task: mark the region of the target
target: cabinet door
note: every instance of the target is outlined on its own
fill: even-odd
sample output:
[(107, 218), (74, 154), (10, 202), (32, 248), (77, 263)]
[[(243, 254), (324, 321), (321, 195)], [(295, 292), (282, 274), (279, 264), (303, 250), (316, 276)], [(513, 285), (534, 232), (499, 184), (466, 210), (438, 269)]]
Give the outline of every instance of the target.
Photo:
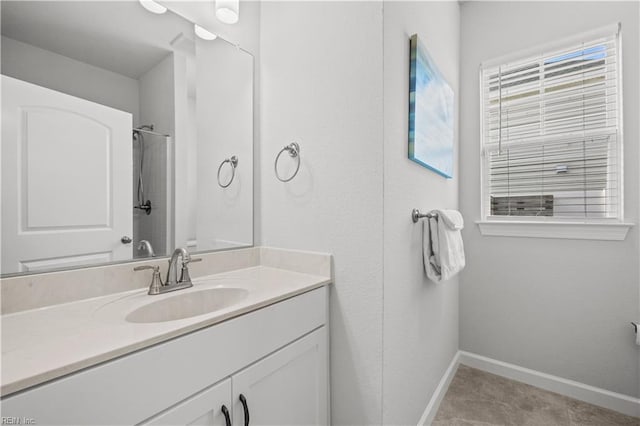
[(146, 422), (142, 424), (147, 425), (187, 425), (210, 426), (227, 426), (222, 407), (225, 406), (228, 411), (228, 415), (231, 416), (231, 379), (227, 379), (219, 383), (210, 387)]
[(315, 331), (232, 376), (234, 409), (234, 426), (242, 426), (246, 425), (245, 405), (249, 415), (249, 424), (253, 426), (266, 425), (326, 425), (328, 417), (327, 362), (327, 347), (325, 326)]

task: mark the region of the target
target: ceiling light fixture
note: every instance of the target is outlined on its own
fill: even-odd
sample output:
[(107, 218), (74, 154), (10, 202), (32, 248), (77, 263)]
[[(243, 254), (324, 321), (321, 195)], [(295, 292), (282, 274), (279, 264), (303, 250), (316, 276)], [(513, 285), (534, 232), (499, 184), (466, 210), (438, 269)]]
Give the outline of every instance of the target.
[(239, 18), (239, 0), (216, 0), (215, 5), (215, 10), (216, 18), (222, 22), (226, 24), (234, 24), (238, 22)]
[(195, 34), (202, 39), (208, 41), (217, 39), (217, 35), (212, 33), (196, 24), (194, 24)]
[(153, 13), (158, 14), (162, 14), (166, 12), (167, 8), (152, 0), (139, 0), (140, 4), (147, 10)]

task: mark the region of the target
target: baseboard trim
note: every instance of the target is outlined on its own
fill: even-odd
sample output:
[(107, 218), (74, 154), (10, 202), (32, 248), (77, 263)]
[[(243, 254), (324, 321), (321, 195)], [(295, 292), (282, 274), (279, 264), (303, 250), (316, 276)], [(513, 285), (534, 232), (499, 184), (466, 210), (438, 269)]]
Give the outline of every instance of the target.
[(442, 401), (457, 370), (459, 363), (460, 351), (457, 351), (450, 364), (442, 377), (431, 398), (427, 406), (418, 423), (418, 426), (427, 426), (432, 423), (436, 415), (441, 402)]
[[(455, 358), (460, 364), (475, 368), (534, 386), (619, 412), (627, 415), (640, 417), (640, 399), (577, 382), (493, 359), (464, 351), (458, 351)], [(436, 397), (439, 389), (444, 397), (447, 388), (442, 391), (439, 386), (432, 400)]]

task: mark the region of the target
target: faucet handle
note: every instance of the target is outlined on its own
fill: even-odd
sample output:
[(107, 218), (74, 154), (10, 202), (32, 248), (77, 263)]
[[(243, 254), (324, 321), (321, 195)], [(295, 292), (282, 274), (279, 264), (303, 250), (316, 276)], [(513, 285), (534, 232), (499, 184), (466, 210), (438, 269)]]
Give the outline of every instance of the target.
[(191, 283), (191, 279), (188, 267), (189, 262), (190, 263), (198, 262), (202, 261), (202, 258), (194, 258), (188, 257), (183, 261), (181, 271), (180, 278), (178, 282), (183, 283)]
[(179, 281), (181, 283), (190, 283), (191, 279), (189, 271), (188, 266), (189, 263), (198, 262), (202, 261), (202, 258), (188, 258), (183, 262), (181, 271), (181, 275)]
[(143, 265), (134, 268), (134, 271), (138, 271), (150, 269), (153, 270), (153, 275), (151, 283), (149, 289), (148, 294), (151, 295), (159, 294), (162, 286), (164, 285), (161, 278), (160, 273), (160, 266)]
[(150, 269), (155, 271), (157, 268), (159, 271), (159, 266), (143, 265), (135, 267), (132, 269), (135, 271), (147, 270)]

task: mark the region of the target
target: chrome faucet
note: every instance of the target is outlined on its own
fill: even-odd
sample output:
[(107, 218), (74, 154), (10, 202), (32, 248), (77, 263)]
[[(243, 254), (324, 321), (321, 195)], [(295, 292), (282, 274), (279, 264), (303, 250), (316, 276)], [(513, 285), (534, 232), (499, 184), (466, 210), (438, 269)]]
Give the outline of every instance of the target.
[[(201, 261), (201, 258), (193, 259), (185, 248), (177, 248), (173, 253), (169, 262), (169, 266), (165, 283), (160, 279), (159, 267), (153, 267), (148, 265), (144, 265), (134, 268), (135, 271), (150, 269), (154, 271), (152, 282), (150, 286), (148, 294), (152, 295), (165, 293), (177, 290), (189, 288), (193, 286), (188, 269), (188, 264), (194, 262)], [(180, 277), (178, 280), (178, 273), (177, 268), (178, 262), (178, 258), (181, 258), (181, 270)]]
[(137, 248), (138, 251), (142, 251), (142, 250), (146, 251), (148, 257), (155, 257), (155, 254), (151, 244), (148, 240), (141, 240), (138, 245)]
[(190, 256), (186, 248), (177, 248), (173, 253), (169, 262), (169, 268), (167, 272), (167, 277), (165, 281), (165, 285), (175, 285), (183, 281), (181, 276), (181, 278), (178, 282), (177, 267), (178, 257), (182, 257), (182, 270), (184, 271), (188, 264), (191, 260)]

